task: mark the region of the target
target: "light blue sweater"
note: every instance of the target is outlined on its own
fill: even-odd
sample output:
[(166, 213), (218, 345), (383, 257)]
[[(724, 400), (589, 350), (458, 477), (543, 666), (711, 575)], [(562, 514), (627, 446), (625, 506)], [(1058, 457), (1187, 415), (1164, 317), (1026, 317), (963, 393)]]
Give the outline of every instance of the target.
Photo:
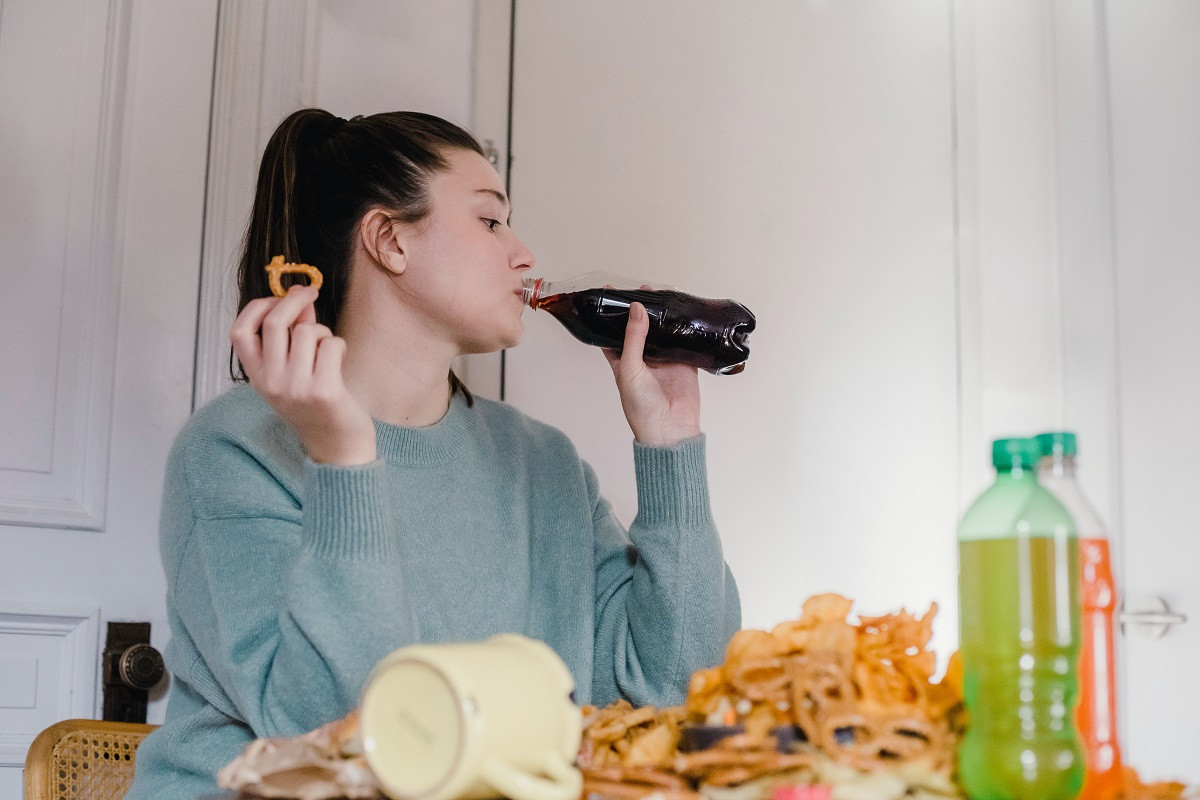
[(723, 559), (709, 504), (703, 436), (664, 449), (633, 445), (639, 510), (628, 534), (600, 493), (595, 475), (562, 433), (500, 403), (454, 395), (445, 418), (429, 428), (405, 428), (376, 422), (380, 460), (358, 468), (317, 465), (306, 459), (298, 439), (250, 387), (233, 389), (197, 413), (178, 437), (167, 465), (160, 548), (168, 584), (168, 612), (172, 634), (165, 656), (172, 679), (165, 724), (139, 748), (131, 800), (191, 800), (216, 791), (215, 773), (255, 737), (295, 735), (346, 714), (356, 704), (366, 676), (379, 659), (406, 643), (478, 640), (505, 631), (545, 640), (571, 668), (578, 701), (604, 704), (623, 696), (637, 704), (681, 703), (691, 671), (721, 662), (724, 646), (741, 621), (737, 590)]

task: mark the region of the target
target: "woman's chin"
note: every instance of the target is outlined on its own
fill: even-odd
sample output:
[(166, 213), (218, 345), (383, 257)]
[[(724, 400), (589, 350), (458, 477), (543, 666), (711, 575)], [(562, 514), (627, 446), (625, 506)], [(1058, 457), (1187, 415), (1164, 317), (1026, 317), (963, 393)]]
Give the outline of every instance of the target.
[(519, 344), (523, 337), (524, 330), (522, 326), (515, 330), (501, 335), (490, 341), (481, 341), (464, 344), (461, 348), (464, 355), (478, 355), (498, 352), (515, 347)]
[(518, 320), (516, 328), (503, 339), (503, 344), (497, 350), (513, 348), (520, 344), (525, 331), (523, 321)]

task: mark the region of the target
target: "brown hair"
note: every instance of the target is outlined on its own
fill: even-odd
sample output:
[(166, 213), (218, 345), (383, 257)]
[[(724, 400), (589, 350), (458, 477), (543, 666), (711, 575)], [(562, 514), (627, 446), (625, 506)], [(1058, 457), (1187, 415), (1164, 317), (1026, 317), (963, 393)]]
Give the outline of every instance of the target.
[[(430, 210), (427, 186), (430, 174), (449, 168), (444, 153), (455, 148), (485, 154), (471, 133), (437, 116), (414, 112), (388, 112), (346, 120), (321, 109), (309, 108), (295, 111), (280, 123), (266, 146), (260, 167), (254, 202), (238, 269), (239, 312), (253, 299), (270, 295), (265, 264), (281, 253), (287, 262), (309, 263), (321, 269), (324, 283), (315, 304), (317, 320), (336, 332), (348, 284), (353, 239), (359, 221), (371, 208), (383, 208), (395, 220), (414, 224), (427, 216)], [(462, 391), (470, 404), (473, 396), (451, 370), (449, 377), (452, 391)], [(231, 352), (230, 369), (233, 379), (245, 382), (246, 374)]]

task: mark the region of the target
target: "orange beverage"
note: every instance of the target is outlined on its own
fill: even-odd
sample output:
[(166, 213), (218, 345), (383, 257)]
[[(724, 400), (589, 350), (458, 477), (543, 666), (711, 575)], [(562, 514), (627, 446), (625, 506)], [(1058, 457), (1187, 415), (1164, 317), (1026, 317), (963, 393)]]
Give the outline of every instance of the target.
[(1116, 727), (1116, 687), (1114, 671), (1114, 632), (1115, 592), (1107, 538), (1080, 539), (1082, 587), (1081, 598), (1082, 618), (1080, 667), (1080, 703), (1077, 713), (1077, 722), (1087, 759), (1087, 768), (1081, 800), (1111, 800), (1123, 786), (1120, 752)]
[(1109, 542), (1103, 524), (1080, 490), (1075, 475), (1076, 437), (1071, 433), (1057, 432), (1037, 436), (1044, 457), (1039, 466), (1039, 481), (1060, 500), (1073, 517), (1079, 537), (1081, 569), (1080, 573), (1081, 633), (1078, 671), (1080, 698), (1076, 720), (1086, 759), (1085, 781), (1079, 800), (1112, 800), (1124, 786), (1116, 716), (1117, 705), (1114, 648), (1114, 620), (1116, 593), (1110, 559)]

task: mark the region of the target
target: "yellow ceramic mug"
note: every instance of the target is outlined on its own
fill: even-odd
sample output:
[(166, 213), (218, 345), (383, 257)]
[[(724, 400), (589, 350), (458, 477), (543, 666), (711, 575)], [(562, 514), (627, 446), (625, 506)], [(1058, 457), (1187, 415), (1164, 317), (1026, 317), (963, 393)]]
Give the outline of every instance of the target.
[(378, 663), (367, 682), (361, 702), (361, 732), (365, 756), (385, 792), (396, 800), (449, 800), (505, 796), (518, 800), (574, 800), (581, 794), (581, 774), (573, 767), (581, 737), (581, 714), (570, 698), (575, 683), (562, 660), (544, 643), (510, 633), (477, 643), (409, 646), (396, 651)]

